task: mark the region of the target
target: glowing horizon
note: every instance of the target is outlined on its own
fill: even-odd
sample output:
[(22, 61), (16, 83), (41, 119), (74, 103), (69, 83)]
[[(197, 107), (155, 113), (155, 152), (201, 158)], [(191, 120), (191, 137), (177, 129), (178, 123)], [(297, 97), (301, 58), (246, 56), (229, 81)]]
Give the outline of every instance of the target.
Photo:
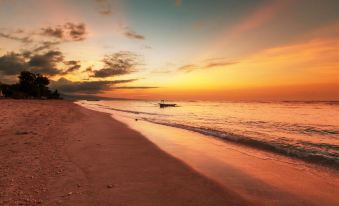
[[(212, 100), (339, 100), (339, 1), (320, 1), (290, 0), (286, 1), (251, 1), (219, 0), (211, 2), (200, 0), (165, 0), (161, 1), (149, 0), (142, 1), (78, 0), (38, 0), (16, 1), (0, 0), (0, 82), (11, 82), (15, 77), (14, 70), (27, 69), (47, 72), (54, 81), (52, 85), (67, 94), (97, 95), (107, 97), (153, 99)], [(105, 55), (116, 55), (133, 60), (122, 65), (104, 64)], [(50, 51), (58, 51), (54, 57), (45, 55)], [(127, 69), (123, 71), (116, 71), (117, 67)]]

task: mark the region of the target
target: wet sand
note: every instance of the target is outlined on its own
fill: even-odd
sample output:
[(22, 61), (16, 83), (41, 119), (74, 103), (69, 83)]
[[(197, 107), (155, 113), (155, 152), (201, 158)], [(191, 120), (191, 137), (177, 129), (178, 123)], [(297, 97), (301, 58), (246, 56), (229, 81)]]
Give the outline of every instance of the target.
[(339, 184), (339, 172), (331, 168), (310, 164), (300, 160), (232, 143), (215, 138), (184, 130), (161, 125), (157, 125), (143, 121), (126, 121), (114, 114), (114, 118), (125, 122), (148, 138), (162, 149), (172, 155), (182, 160), (191, 167), (214, 180), (228, 190), (232, 191), (245, 199), (258, 205), (272, 205), (283, 206), (288, 205), (292, 206), (305, 205), (339, 205), (339, 200), (337, 196)]
[(125, 125), (113, 119), (107, 114), (91, 111), (67, 101), (46, 101), (0, 100), (0, 205), (142, 205), (254, 205), (234, 192), (203, 176), (179, 160), (165, 153), (138, 132), (130, 129)]

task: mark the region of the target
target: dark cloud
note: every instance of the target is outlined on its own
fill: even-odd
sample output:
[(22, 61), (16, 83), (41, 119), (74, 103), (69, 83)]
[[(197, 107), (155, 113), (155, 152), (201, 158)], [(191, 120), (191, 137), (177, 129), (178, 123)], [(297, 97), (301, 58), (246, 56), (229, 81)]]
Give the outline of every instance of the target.
[(46, 27), (48, 28), (41, 28), (42, 32), (41, 34), (46, 36), (62, 39), (64, 38), (64, 32), (63, 28), (59, 27), (54, 28), (50, 27)]
[(92, 94), (110, 90), (116, 85), (128, 83), (136, 81), (137, 79), (118, 80), (110, 81), (83, 81), (75, 82), (68, 80), (65, 78), (61, 78), (57, 81), (53, 82), (52, 81), (51, 88), (56, 89), (64, 93), (81, 93)]
[(63, 54), (59, 51), (53, 51), (53, 50), (43, 54), (39, 54), (32, 56), (28, 63), (31, 68), (30, 70), (37, 73), (40, 73), (48, 75), (53, 75), (60, 74), (61, 70), (57, 69), (57, 64), (63, 62), (64, 58)]
[(63, 25), (57, 25), (59, 26), (41, 28), (41, 30), (40, 35), (54, 38), (65, 41), (81, 41), (85, 39), (86, 37), (87, 31), (85, 24), (81, 23), (75, 23), (69, 22)]
[[(80, 61), (76, 61), (72, 60), (68, 61), (64, 61), (64, 56), (62, 52), (55, 50), (50, 50), (50, 51), (38, 54), (33, 52), (27, 51), (20, 53), (10, 53), (0, 56), (0, 80), (10, 81), (11, 80), (22, 71), (29, 71), (46, 75), (51, 76), (59, 74), (62, 75), (77, 71), (81, 68)], [(122, 84), (127, 84), (138, 80), (136, 79), (115, 80), (103, 81), (82, 81), (74, 82), (61, 77), (58, 81), (51, 81), (51, 88), (57, 89), (61, 92), (66, 93), (93, 94), (116, 89), (151, 89), (157, 87), (145, 86), (125, 86)], [(105, 66), (103, 70), (93, 71), (92, 67), (88, 67), (85, 71), (101, 77), (122, 75), (130, 73), (134, 71), (137, 64), (136, 55), (129, 52), (121, 52), (106, 56), (103, 60)]]
[(41, 55), (34, 55), (28, 58), (29, 54), (24, 54), (12, 53), (6, 54), (0, 57), (0, 71), (2, 75), (18, 75), (21, 71), (25, 71), (25, 70), (43, 74), (48, 75), (53, 75), (60, 74), (61, 70), (57, 69), (56, 65), (61, 62), (62, 62), (63, 58), (62, 53), (57, 51), (51, 51)]
[(63, 63), (68, 66), (67, 70), (65, 72), (64, 70), (64, 74), (71, 73), (79, 70), (81, 67), (80, 61), (76, 61), (72, 60), (73, 61), (67, 61)]
[(111, 89), (155, 89), (160, 87), (148, 86), (122, 86), (120, 87), (114, 87)]
[(29, 59), (33, 54), (33, 52), (32, 51), (24, 50), (19, 54), (17, 55), (21, 55), (20, 56), (26, 59)]
[(50, 38), (57, 39), (59, 41), (52, 41), (50, 40), (42, 42), (40, 46), (42, 48), (37, 48), (37, 50), (41, 50), (47, 48), (51, 48), (50, 47), (63, 42), (74, 41), (81, 41), (86, 39), (87, 31), (86, 25), (82, 23), (76, 23), (68, 22), (62, 25), (45, 27), (41, 28), (39, 32), (34, 31), (30, 32), (27, 32), (22, 29), (18, 29), (14, 31), (7, 28), (1, 28), (0, 34), (0, 38), (4, 38), (20, 42), (26, 44), (39, 43), (34, 40), (35, 35), (39, 35)]
[(134, 54), (130, 52), (120, 52), (109, 55), (106, 55), (104, 59), (103, 60), (104, 66), (105, 67), (99, 70), (94, 70), (93, 73), (92, 77), (97, 77), (101, 78), (110, 77), (128, 74), (132, 73), (136, 71), (135, 69), (138, 64), (138, 60), (137, 55)]
[(144, 40), (145, 38), (144, 36), (133, 31), (129, 30), (124, 33), (126, 37), (128, 37), (130, 39), (140, 40)]
[(49, 50), (53, 48), (55, 46), (60, 44), (62, 42), (58, 41), (45, 41), (43, 42), (39, 45), (35, 46), (37, 47), (33, 49), (33, 52), (39, 52), (43, 50)]
[(32, 66), (37, 66), (44, 67), (55, 66), (56, 63), (61, 62), (63, 61), (64, 57), (62, 53), (63, 52), (51, 50), (44, 54), (40, 55), (36, 55), (32, 57), (29, 63)]
[(29, 50), (22, 50), (21, 53), (25, 58), (29, 58), (36, 54), (38, 54), (44, 51), (47, 52), (45, 51), (58, 50), (54, 48), (56, 47), (54, 46), (61, 44), (61, 42), (59, 41), (44, 41), (39, 43), (38, 43)]
[(85, 71), (89, 73), (92, 73), (93, 72), (93, 68), (94, 67), (91, 66), (87, 67)]
[(66, 23), (65, 26), (69, 33), (69, 35), (73, 41), (81, 41), (85, 39), (85, 35), (87, 34), (85, 24), (81, 23), (79, 24), (70, 23)]
[(98, 70), (94, 71), (93, 70), (94, 74), (92, 77), (102, 77), (100, 78), (115, 76), (127, 74), (129, 73), (128, 71), (122, 68), (121, 69), (119, 68), (115, 69), (107, 68), (105, 68), (103, 69)]
[[(0, 32), (0, 37), (12, 40), (21, 42), (26, 44), (28, 43), (32, 43), (33, 41), (30, 37), (26, 36), (27, 37), (22, 37), (16, 36), (13, 34)], [(16, 33), (18, 32), (13, 32)]]
[[(79, 70), (81, 66), (79, 61), (64, 61), (64, 56), (62, 52), (55, 50), (51, 50), (44, 53), (39, 54), (29, 51), (25, 51), (21, 53), (9, 53), (4, 55), (0, 57), (0, 74), (9, 76), (14, 75), (18, 75), (21, 71), (25, 71), (25, 70), (46, 75), (51, 76), (59, 74), (61, 75), (70, 73)], [(61, 66), (65, 67), (65, 69), (60, 69)]]
[(28, 67), (27, 63), (26, 63), (24, 58), (19, 54), (15, 53), (9, 53), (0, 57), (0, 73), (3, 75), (15, 75), (27, 69)]
[[(81, 70), (81, 62), (73, 60), (65, 60), (63, 53), (58, 50), (49, 50), (43, 53), (40, 49), (46, 49), (50, 44), (54, 44), (54, 42), (46, 42), (43, 46), (35, 49), (33, 51), (25, 50), (20, 53), (8, 53), (0, 57), (0, 74), (5, 75), (18, 75), (20, 72), (25, 70), (50, 76), (59, 75), (63, 75), (75, 72)], [(89, 67), (84, 71), (91, 77), (101, 78), (118, 76), (132, 73), (136, 71), (136, 67), (140, 65), (138, 56), (130, 52), (119, 52), (107, 56), (102, 60), (104, 65), (102, 69), (95, 70), (91, 67)]]

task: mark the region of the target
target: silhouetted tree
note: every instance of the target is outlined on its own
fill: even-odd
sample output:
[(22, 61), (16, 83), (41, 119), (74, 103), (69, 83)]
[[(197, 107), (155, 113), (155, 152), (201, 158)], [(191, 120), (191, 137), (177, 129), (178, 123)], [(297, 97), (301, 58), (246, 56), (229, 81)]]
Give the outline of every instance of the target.
[(47, 87), (50, 82), (48, 78), (43, 76), (39, 74), (37, 74), (36, 77), (35, 81), (35, 85), (37, 85), (38, 89), (38, 95), (36, 96), (48, 96), (50, 93), (49, 88)]
[(20, 91), (24, 92), (27, 96), (36, 97), (38, 96), (38, 86), (35, 82), (36, 78), (36, 74), (26, 71), (24, 71), (20, 73), (19, 77), (19, 81)]
[(25, 96), (23, 92), (21, 92), (18, 84), (9, 85), (5, 84), (2, 84), (1, 87), (2, 92), (5, 97), (16, 98), (26, 98), (23, 96)]
[(19, 78), (19, 83), (11, 85), (2, 84), (0, 85), (0, 89), (5, 97), (14, 98), (41, 98), (56, 99), (60, 99), (60, 95), (56, 89), (53, 93), (48, 87), (48, 86), (50, 82), (48, 78), (40, 74), (36, 74), (28, 71), (24, 71), (20, 73)]

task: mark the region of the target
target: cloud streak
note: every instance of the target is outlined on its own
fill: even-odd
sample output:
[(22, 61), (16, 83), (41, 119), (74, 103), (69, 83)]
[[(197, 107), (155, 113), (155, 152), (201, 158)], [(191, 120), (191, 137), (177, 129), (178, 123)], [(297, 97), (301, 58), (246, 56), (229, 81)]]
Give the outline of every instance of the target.
[(130, 83), (136, 81), (137, 79), (116, 80), (112, 81), (76, 81), (78, 82), (71, 81), (65, 78), (61, 78), (57, 81), (52, 82), (51, 87), (51, 88), (56, 89), (64, 93), (78, 93), (93, 94), (111, 90), (113, 89), (115, 85)]
[(198, 66), (194, 64), (187, 64), (189, 65), (184, 65), (178, 68), (177, 70), (180, 71), (186, 72), (190, 72), (194, 70), (199, 69), (199, 66)]
[(127, 38), (137, 40), (144, 40), (145, 38), (144, 36), (133, 31), (129, 30), (124, 33)]
[(122, 86), (120, 87), (114, 87), (111, 89), (155, 89), (160, 87), (150, 86)]
[(41, 42), (39, 46), (38, 44), (33, 50), (34, 54), (35, 53), (45, 50), (50, 50), (55, 46), (61, 44), (61, 42), (59, 41), (43, 41), (45, 42)]
[(12, 34), (0, 32), (0, 37), (12, 40), (21, 42), (26, 44), (31, 43), (34, 41), (29, 37), (28, 36), (24, 37), (19, 37)]
[(243, 19), (238, 25), (233, 28), (231, 32), (231, 36), (237, 36), (244, 33), (248, 32), (261, 26), (270, 21), (272, 21), (273, 17), (277, 15), (277, 14), (285, 9), (291, 4), (296, 1), (294, 0), (287, 0), (283, 1), (275, 0), (273, 1), (269, 1), (269, 3), (268, 4), (261, 7)]
[(204, 61), (204, 63), (196, 64), (190, 64), (184, 65), (178, 68), (177, 71), (187, 72), (191, 72), (195, 70), (202, 69), (206, 69), (219, 68), (234, 65), (239, 63), (241, 62), (236, 61), (232, 61), (222, 58), (215, 58), (213, 59), (209, 59)]
[(204, 66), (206, 68), (222, 67), (223, 67), (232, 65), (237, 64), (240, 62), (232, 61), (223, 61), (221, 62), (213, 62), (209, 63)]
[(67, 70), (63, 72), (65, 73), (62, 74), (74, 73), (72, 72), (78, 71), (81, 67), (80, 61), (70, 60), (72, 61), (67, 61), (63, 63), (68, 66)]

